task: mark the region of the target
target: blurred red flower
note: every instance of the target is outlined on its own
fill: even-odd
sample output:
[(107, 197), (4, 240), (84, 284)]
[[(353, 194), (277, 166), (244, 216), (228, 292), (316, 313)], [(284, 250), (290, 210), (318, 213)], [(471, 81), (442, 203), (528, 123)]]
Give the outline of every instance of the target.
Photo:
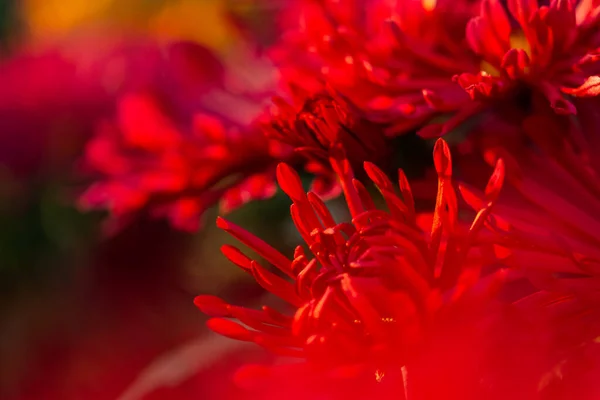
[[(349, 164), (338, 147), (332, 150), (330, 161), (340, 180), (352, 218), (351, 222), (337, 223), (319, 197), (312, 193), (305, 194), (298, 176), (288, 165), (280, 164), (277, 171), (279, 184), (293, 201), (291, 210), (294, 223), (315, 258), (309, 259), (302, 245), (296, 248), (293, 259), (288, 258), (255, 236), (230, 222), (220, 218), (217, 224), (268, 261), (293, 283), (272, 272), (233, 246), (224, 246), (221, 251), (236, 265), (253, 275), (260, 285), (292, 306), (293, 317), (266, 306), (260, 311), (227, 304), (217, 297), (204, 295), (196, 297), (195, 304), (212, 318), (207, 324), (216, 332), (235, 339), (254, 342), (281, 356), (299, 358), (306, 362), (268, 367), (249, 367), (238, 374), (238, 382), (267, 390), (265, 398), (284, 394), (293, 398), (404, 398), (423, 399), (440, 398), (457, 399), (504, 398), (508, 395), (536, 394), (540, 378), (557, 362), (557, 355), (550, 351), (551, 340), (538, 320), (529, 320), (508, 302), (502, 302), (499, 295), (505, 282), (513, 280), (511, 272), (493, 265), (488, 233), (479, 239), (480, 231), (488, 219), (503, 184), (504, 164), (500, 159), (486, 188), (485, 203), (480, 206), (470, 227), (458, 221), (458, 199), (451, 182), (452, 170), (449, 150), (445, 142), (439, 140), (433, 153), (438, 179), (438, 195), (432, 219), (416, 214), (410, 189), (404, 175), (400, 173), (400, 196), (382, 171), (369, 162), (364, 169), (382, 194), (389, 211), (378, 210), (364, 186), (354, 178)], [(421, 227), (426, 219), (432, 233), (426, 234)]]
[[(189, 43), (177, 43), (167, 46), (167, 57), (161, 61), (162, 78), (145, 87), (127, 91), (118, 100), (114, 120), (102, 123), (86, 148), (84, 165), (95, 177), (80, 199), (81, 206), (86, 209), (107, 209), (111, 215), (107, 227), (111, 230), (118, 229), (145, 209), (154, 216), (167, 217), (176, 228), (194, 232), (200, 227), (200, 217), (206, 209), (220, 202), (222, 212), (229, 211), (249, 201), (269, 197), (275, 193), (274, 178), (275, 160), (290, 153), (280, 145), (265, 138), (258, 125), (252, 122), (262, 111), (261, 104), (272, 89), (266, 80), (267, 86), (260, 86), (261, 75), (270, 75), (269, 67), (249, 58), (243, 66), (230, 67), (206, 48)], [(250, 75), (244, 68), (252, 69), (252, 78), (249, 83)]]
[(274, 160), (269, 154), (268, 142), (257, 129), (228, 126), (221, 120), (206, 114), (196, 114), (191, 129), (179, 129), (176, 123), (164, 114), (156, 99), (149, 95), (132, 94), (122, 98), (119, 103), (117, 126), (107, 123), (99, 129), (97, 135), (88, 143), (85, 156), (86, 164), (101, 175), (83, 194), (80, 201), (83, 208), (107, 208), (111, 215), (112, 228), (118, 228), (144, 208), (154, 215), (167, 217), (176, 228), (195, 232), (199, 227), (201, 214), (209, 207), (220, 201), (222, 211), (228, 211), (252, 200), (269, 197), (274, 194)]
[[(499, 157), (506, 162), (508, 183), (494, 211), (492, 227), (500, 238), (497, 253), (509, 264), (522, 271), (540, 288), (561, 293), (568, 293), (597, 302), (600, 298), (600, 257), (598, 235), (600, 228), (600, 164), (594, 155), (600, 148), (600, 138), (597, 131), (600, 121), (597, 98), (575, 101), (579, 112), (577, 123), (548, 111), (526, 118), (521, 125), (504, 126), (501, 135), (494, 131), (480, 132), (478, 146), (485, 160), (492, 166)], [(473, 192), (474, 196), (465, 198), (474, 208), (483, 201)], [(470, 164), (470, 168), (478, 169), (477, 164)]]
[(19, 177), (57, 172), (65, 174), (61, 168), (71, 171), (74, 158), (78, 156), (88, 138), (92, 136), (97, 122), (112, 115), (116, 99), (125, 93), (150, 90), (168, 98), (179, 110), (186, 111), (194, 102), (198, 103), (197, 92), (206, 91), (207, 77), (222, 76), (222, 65), (207, 57), (208, 51), (197, 45), (186, 43), (173, 43), (163, 48), (150, 39), (101, 31), (82, 34), (76, 38), (66, 39), (51, 46), (25, 46), (0, 63), (0, 78), (3, 88), (0, 97), (0, 164)]

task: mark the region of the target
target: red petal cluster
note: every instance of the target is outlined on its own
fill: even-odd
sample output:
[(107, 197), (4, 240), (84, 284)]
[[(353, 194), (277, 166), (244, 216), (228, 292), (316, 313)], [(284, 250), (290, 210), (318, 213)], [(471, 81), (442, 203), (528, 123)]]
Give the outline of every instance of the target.
[(382, 166), (389, 164), (391, 152), (390, 142), (385, 137), (381, 126), (369, 121), (349, 102), (332, 92), (321, 92), (307, 98), (301, 97), (296, 102), (300, 106), (294, 107), (281, 98), (275, 98), (271, 114), (265, 129), (267, 136), (279, 142), (288, 145), (306, 160), (305, 170), (317, 176), (311, 189), (318, 195), (326, 198), (341, 192), (334, 172), (329, 161), (330, 150), (337, 146), (341, 146), (352, 166), (359, 167), (366, 160)]
[[(467, 38), (472, 49), (484, 60), (489, 71), (483, 71), (476, 77), (472, 75), (462, 75), (456, 79), (474, 97), (480, 96), (487, 97), (496, 91), (501, 91), (517, 84), (525, 84), (545, 96), (554, 110), (560, 114), (576, 114), (576, 108), (563, 94), (567, 94), (578, 97), (596, 96), (598, 92), (600, 65), (597, 53), (600, 43), (599, 22), (599, 8), (590, 1), (583, 1), (578, 4), (573, 0), (552, 0), (548, 6), (540, 6), (536, 0), (508, 0), (508, 14), (499, 0), (483, 0), (480, 15), (470, 21), (467, 27)], [(488, 78), (490, 72), (498, 75), (498, 79), (492, 80)], [(517, 21), (517, 26), (510, 25), (512, 20)]]
[[(365, 162), (365, 171), (383, 197), (389, 211), (378, 209), (365, 187), (355, 179), (350, 164), (338, 148), (332, 151), (330, 162), (340, 181), (352, 219), (348, 222), (336, 222), (321, 199), (311, 192), (305, 194), (298, 175), (286, 164), (280, 164), (277, 170), (278, 182), (292, 200), (291, 212), (295, 225), (313, 256), (309, 256), (301, 245), (290, 259), (240, 227), (221, 218), (217, 225), (259, 254), (280, 271), (278, 275), (232, 246), (224, 246), (221, 251), (236, 265), (251, 274), (261, 286), (285, 301), (295, 310), (293, 317), (268, 307), (256, 310), (231, 305), (213, 296), (198, 296), (194, 302), (203, 311), (213, 317), (207, 324), (216, 332), (235, 339), (254, 342), (282, 356), (299, 357), (307, 361), (305, 368), (328, 378), (370, 376), (367, 382), (381, 381), (388, 374), (401, 376), (401, 366), (418, 375), (424, 371), (429, 352), (447, 340), (456, 327), (484, 323), (506, 276), (502, 269), (482, 271), (489, 249), (485, 241), (479, 243), (478, 234), (486, 222), (503, 184), (505, 163), (499, 160), (485, 191), (486, 203), (479, 207), (472, 223), (466, 226), (458, 221), (458, 198), (452, 184), (452, 166), (448, 145), (439, 139), (433, 152), (438, 179), (438, 196), (428, 232), (421, 230), (422, 219), (417, 216), (411, 190), (404, 175), (400, 170), (399, 193), (384, 173), (373, 164)], [(392, 379), (395, 395), (403, 399), (405, 386), (402, 379)], [(421, 388), (422, 393), (431, 393), (431, 389)]]
[[(284, 28), (286, 32), (280, 44), (272, 50), (272, 57), (279, 66), (285, 82), (297, 84), (312, 92), (321, 87), (323, 80), (357, 104), (372, 121), (392, 124), (388, 128), (388, 134), (402, 133), (421, 126), (434, 117), (465, 103), (469, 99), (458, 85), (452, 83), (451, 77), (466, 71), (474, 73), (479, 72), (479, 61), (466, 44), (464, 28), (470, 18), (477, 14), (477, 2), (423, 1), (410, 0), (400, 2), (357, 0), (330, 1), (326, 0), (307, 0), (299, 2), (284, 15)], [(440, 95), (446, 103), (449, 98), (453, 99), (449, 104), (441, 104)], [(432, 90), (436, 90), (436, 96), (430, 95)]]
[(198, 114), (194, 117), (193, 126), (188, 130), (179, 127), (162, 109), (154, 96), (141, 94), (130, 94), (119, 101), (117, 124), (107, 123), (101, 126), (96, 136), (88, 143), (85, 156), (87, 166), (99, 174), (98, 180), (87, 189), (80, 200), (82, 207), (108, 209), (111, 214), (111, 228), (117, 228), (134, 216), (140, 209), (146, 209), (154, 215), (167, 217), (176, 228), (192, 231), (198, 230), (202, 212), (219, 201), (224, 212), (255, 199), (267, 198), (274, 194), (273, 178), (275, 165), (266, 138), (256, 129), (244, 129), (225, 126), (224, 122), (207, 114)]
[[(537, 115), (526, 119), (511, 132), (505, 130), (502, 139), (495, 135), (483, 135), (481, 146), (485, 159), (492, 165), (499, 157), (506, 161), (508, 185), (494, 213), (494, 228), (501, 237), (505, 245), (498, 249), (507, 263), (524, 272), (540, 288), (561, 293), (575, 294), (597, 301), (600, 297), (600, 244), (598, 237), (600, 226), (600, 165), (595, 155), (600, 149), (600, 143), (597, 131), (600, 121), (597, 99), (576, 102), (580, 112), (578, 125), (550, 113)], [(472, 205), (476, 206), (480, 202), (473, 197)]]
[(557, 114), (575, 114), (577, 110), (570, 98), (596, 96), (598, 92), (600, 64), (597, 54), (600, 43), (598, 5), (591, 1), (556, 0), (547, 5), (538, 5), (537, 0), (511, 0), (505, 5), (499, 0), (486, 0), (479, 2), (415, 1), (411, 0), (395, 2), (356, 0), (329, 1), (306, 0), (291, 8), (285, 19), (287, 33), (273, 51), (273, 59), (280, 66), (285, 81), (303, 85), (313, 93), (323, 81), (333, 86), (361, 108), (371, 120), (388, 124), (387, 134), (395, 134), (421, 128), (421, 135), (428, 137), (447, 133), (473, 116), (488, 110), (528, 108), (529, 97), (544, 96)]
[[(548, 4), (534, 0), (460, 0), (300, 0), (289, 4), (282, 15), (282, 39), (271, 51), (292, 102), (277, 97), (265, 123), (245, 124), (256, 117), (238, 80), (241, 70), (227, 76), (220, 64), (208, 56), (180, 59), (179, 86), (193, 85), (176, 96), (180, 104), (165, 103), (151, 90), (138, 90), (120, 99), (117, 122), (104, 124), (87, 148), (86, 164), (101, 176), (82, 198), (84, 207), (108, 208), (119, 225), (142, 209), (169, 218), (176, 227), (197, 230), (202, 211), (219, 201), (225, 212), (250, 200), (270, 197), (274, 192), (273, 176), (292, 201), (291, 217), (304, 242), (289, 258), (237, 225), (219, 217), (217, 225), (257, 253), (274, 268), (252, 259), (232, 245), (221, 248), (226, 257), (289, 306), (282, 311), (266, 306), (257, 310), (232, 305), (214, 296), (197, 296), (195, 304), (210, 317), (209, 327), (223, 335), (263, 346), (278, 356), (300, 358), (300, 363), (276, 368), (259, 368), (239, 374), (243, 382), (267, 380), (268, 399), (293, 392), (299, 397), (421, 399), (583, 398), (599, 393), (592, 383), (600, 374), (597, 358), (600, 282), (600, 162), (594, 157), (600, 149), (597, 130), (600, 125), (600, 57), (600, 6), (594, 0), (553, 0)], [(453, 165), (448, 144), (439, 138), (432, 153), (438, 191), (432, 215), (416, 211), (424, 205), (414, 199), (420, 193), (400, 169), (397, 188), (387, 175), (392, 160), (392, 136), (418, 130), (422, 140), (460, 128), (470, 128), (469, 139), (456, 145), (459, 155)], [(338, 223), (323, 200), (343, 191), (351, 218)], [(318, 178), (306, 194), (298, 173), (281, 159), (299, 165)], [(453, 182), (453, 167), (469, 185), (487, 187), (482, 191)], [(382, 197), (372, 197), (366, 182), (373, 183)]]
[(230, 56), (218, 57), (211, 51), (201, 46), (185, 42), (177, 42), (156, 50), (156, 60), (151, 60), (154, 73), (153, 78), (144, 80), (142, 84), (126, 86), (118, 98), (113, 120), (99, 125), (95, 136), (87, 144), (83, 164), (91, 174), (96, 175), (79, 202), (84, 209), (107, 209), (111, 217), (107, 224), (110, 230), (118, 229), (142, 211), (169, 219), (175, 227), (189, 231), (196, 231), (200, 225), (200, 217), (206, 209), (220, 202), (221, 210), (226, 212), (254, 199), (263, 199), (275, 194), (274, 179), (276, 160), (287, 154), (288, 150), (265, 137), (255, 120), (262, 110), (261, 103), (271, 95), (273, 69), (258, 58), (241, 50)]

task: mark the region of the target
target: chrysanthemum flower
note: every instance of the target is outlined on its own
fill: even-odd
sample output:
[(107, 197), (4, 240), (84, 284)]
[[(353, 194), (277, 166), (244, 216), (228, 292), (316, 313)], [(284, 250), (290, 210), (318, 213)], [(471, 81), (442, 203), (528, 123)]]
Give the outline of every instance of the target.
[(600, 38), (598, 28), (600, 8), (592, 1), (556, 0), (547, 5), (538, 5), (537, 0), (508, 0), (507, 5), (508, 13), (499, 0), (482, 0), (480, 16), (470, 20), (467, 29), (467, 39), (472, 50), (482, 58), (482, 70), (477, 76), (468, 73), (457, 76), (457, 81), (475, 100), (518, 90), (520, 86), (525, 86), (544, 96), (557, 114), (576, 114), (576, 108), (565, 94), (577, 97), (597, 96), (600, 82), (600, 65), (597, 54)]
[[(526, 108), (531, 97), (544, 97), (557, 114), (575, 114), (577, 110), (570, 98), (598, 95), (600, 66), (597, 51), (600, 41), (598, 33), (599, 6), (590, 1), (559, 0), (540, 6), (536, 0), (512, 0), (503, 5), (500, 0), (464, 1), (399, 1), (394, 6), (385, 2), (365, 1), (307, 1), (291, 11), (286, 20), (290, 26), (288, 33), (274, 51), (274, 58), (281, 68), (285, 80), (309, 85), (311, 76), (314, 82), (326, 81), (359, 105), (373, 121), (390, 123), (388, 134), (403, 133), (435, 121), (421, 132), (425, 137), (447, 133), (471, 117), (487, 110), (501, 108)], [(296, 24), (289, 23), (295, 17)]]
[[(522, 126), (516, 126), (514, 130), (505, 130), (503, 136), (482, 133), (480, 146), (486, 159), (492, 166), (499, 157), (506, 161), (508, 184), (495, 210), (492, 227), (502, 238), (504, 245), (497, 248), (499, 256), (505, 258), (505, 262), (526, 273), (533, 282), (541, 288), (557, 292), (566, 292), (598, 301), (600, 293), (600, 243), (598, 239), (600, 227), (600, 165), (594, 155), (600, 148), (598, 100), (593, 99), (575, 102), (580, 112), (577, 124), (551, 113), (537, 115), (526, 119)], [(466, 199), (475, 207), (482, 201), (472, 192)]]
[(274, 194), (275, 157), (283, 157), (288, 151), (279, 153), (280, 145), (265, 138), (258, 125), (253, 122), (262, 112), (265, 101), (271, 96), (273, 87), (272, 76), (273, 70), (269, 63), (249, 54), (243, 46), (233, 55), (218, 57), (210, 50), (192, 43), (180, 42), (163, 47), (157, 58), (154, 78), (141, 84), (129, 86), (116, 101), (114, 120), (105, 123), (98, 128), (95, 136), (88, 144), (83, 161), (88, 170), (97, 174), (80, 201), (83, 208), (105, 208), (110, 212), (109, 228), (117, 229), (140, 212), (168, 218), (175, 227), (191, 231), (198, 229), (202, 212), (219, 201), (223, 211), (231, 210), (253, 199), (262, 199)]
[[(284, 34), (280, 44), (271, 49), (272, 57), (280, 68), (284, 81), (302, 85), (307, 91), (318, 91), (324, 80), (358, 105), (373, 122), (392, 123), (389, 133), (401, 133), (420, 126), (442, 112), (429, 106), (431, 96), (422, 94), (423, 90), (443, 89), (444, 95), (458, 96), (466, 102), (468, 98), (458, 85), (451, 83), (452, 76), (467, 71), (475, 73), (478, 69), (477, 57), (466, 46), (464, 28), (469, 18), (476, 15), (476, 6), (471, 2), (425, 1), (402, 1), (395, 5), (386, 1), (316, 1), (308, 0), (289, 7), (283, 16)], [(389, 20), (398, 23), (402, 32), (394, 36), (389, 26)]]
[(3, 88), (0, 94), (0, 165), (11, 173), (28, 180), (34, 174), (57, 174), (57, 168), (67, 170), (72, 168), (73, 159), (79, 155), (87, 138), (93, 133), (95, 123), (108, 115), (116, 97), (128, 90), (144, 87), (171, 73), (169, 66), (161, 65), (161, 53), (155, 43), (146, 38), (117, 35), (113, 32), (102, 31), (93, 33), (82, 33), (64, 40), (40, 43), (33, 46), (21, 46), (3, 57), (0, 63), (0, 84)]
[[(409, 377), (414, 373), (416, 383), (425, 378), (428, 363), (422, 360), (436, 353), (440, 359), (449, 360), (457, 355), (445, 352), (444, 342), (465, 345), (465, 332), (458, 333), (462, 327), (470, 326), (471, 332), (483, 330), (501, 283), (505, 277), (504, 271), (492, 268), (482, 273), (487, 252), (479, 247), (477, 238), (499, 194), (504, 179), (504, 164), (499, 160), (486, 189), (486, 202), (479, 208), (471, 225), (464, 225), (458, 221), (458, 199), (451, 182), (452, 170), (449, 148), (441, 138), (434, 148), (434, 160), (438, 178), (438, 197), (428, 233), (420, 229), (424, 218), (416, 213), (411, 190), (402, 171), (399, 178), (400, 194), (383, 172), (371, 163), (365, 163), (365, 170), (384, 198), (388, 211), (376, 208), (375, 201), (363, 185), (355, 179), (350, 164), (336, 147), (330, 153), (330, 162), (340, 181), (352, 219), (348, 222), (336, 222), (321, 199), (313, 193), (305, 194), (298, 175), (286, 164), (279, 164), (277, 171), (278, 183), (294, 202), (291, 208), (292, 218), (312, 257), (299, 245), (291, 259), (235, 224), (219, 217), (217, 224), (272, 264), (281, 274), (274, 273), (233, 246), (224, 246), (221, 251), (235, 264), (252, 275), (261, 286), (289, 304), (293, 310), (293, 316), (268, 307), (257, 310), (231, 305), (214, 296), (198, 296), (194, 302), (201, 310), (213, 317), (207, 324), (216, 332), (235, 339), (254, 342), (282, 356), (296, 357), (307, 361), (288, 368), (309, 370), (326, 380), (338, 377), (368, 377), (365, 388), (373, 389), (376, 382), (389, 379), (386, 393), (395, 393), (396, 398), (403, 398), (406, 389), (402, 369), (407, 368)], [(471, 368), (469, 374), (477, 368), (474, 351), (461, 366)], [(439, 377), (449, 386), (461, 386), (446, 378)], [(424, 385), (415, 391), (432, 394)], [(441, 391), (449, 388), (439, 382)]]
[(324, 91), (307, 97), (300, 94), (296, 95), (294, 101), (299, 105), (295, 107), (281, 98), (275, 98), (270, 117), (265, 125), (265, 131), (268, 137), (287, 145), (304, 159), (306, 170), (316, 175), (312, 188), (317, 195), (326, 198), (341, 192), (334, 172), (329, 161), (329, 151), (336, 146), (341, 146), (344, 150), (347, 158), (353, 167), (359, 167), (367, 160), (380, 166), (387, 166), (390, 162), (391, 148), (390, 143), (384, 135), (382, 126), (368, 121), (356, 107), (332, 91)]
[(88, 143), (85, 156), (86, 165), (100, 175), (97, 180), (89, 187), (80, 200), (83, 208), (104, 208), (110, 211), (112, 228), (117, 228), (144, 209), (154, 215), (167, 217), (176, 228), (193, 231), (198, 229), (203, 211), (220, 201), (223, 211), (230, 210), (251, 200), (269, 197), (274, 193), (274, 160), (271, 156), (268, 142), (258, 129), (250, 128), (242, 130), (234, 126), (226, 126), (223, 121), (207, 114), (197, 114), (189, 132), (179, 128), (162, 110), (153, 96), (140, 94), (132, 94), (123, 97), (119, 103), (117, 124), (106, 123), (99, 130), (98, 134)]

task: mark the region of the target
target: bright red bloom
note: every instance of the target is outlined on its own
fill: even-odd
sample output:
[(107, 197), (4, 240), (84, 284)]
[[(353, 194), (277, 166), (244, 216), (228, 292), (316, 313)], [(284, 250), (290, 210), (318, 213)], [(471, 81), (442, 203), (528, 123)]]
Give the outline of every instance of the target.
[(298, 107), (294, 107), (281, 98), (275, 98), (270, 118), (266, 126), (266, 134), (273, 139), (288, 145), (306, 160), (305, 169), (316, 175), (312, 190), (318, 195), (326, 198), (341, 192), (334, 172), (329, 161), (329, 151), (336, 146), (341, 146), (344, 150), (347, 158), (353, 167), (360, 167), (365, 160), (385, 167), (390, 163), (391, 149), (390, 142), (384, 135), (382, 127), (367, 120), (356, 107), (341, 97), (331, 92), (322, 92), (313, 96), (297, 99)]
[[(287, 164), (280, 164), (277, 171), (279, 184), (293, 201), (291, 212), (294, 223), (315, 258), (310, 258), (301, 245), (296, 248), (293, 259), (288, 258), (247, 231), (221, 218), (217, 224), (268, 261), (292, 282), (275, 274), (233, 246), (224, 246), (221, 251), (236, 265), (253, 275), (259, 284), (291, 305), (295, 311), (293, 317), (267, 307), (256, 310), (230, 305), (215, 296), (198, 296), (194, 302), (204, 312), (214, 317), (208, 324), (216, 332), (235, 339), (254, 342), (280, 355), (304, 358), (308, 363), (288, 367), (294, 370), (310, 371), (325, 380), (343, 377), (367, 377), (365, 388), (373, 389), (373, 384), (390, 376), (384, 393), (404, 399), (403, 366), (414, 375), (415, 382), (422, 382), (431, 367), (425, 360), (434, 355), (449, 361), (458, 355), (444, 347), (459, 343), (468, 347), (463, 338), (468, 336), (458, 328), (470, 326), (474, 332), (485, 327), (504, 275), (504, 271), (482, 273), (487, 253), (479, 248), (477, 236), (487, 219), (502, 185), (505, 165), (499, 161), (486, 189), (486, 204), (480, 207), (470, 227), (458, 222), (458, 200), (451, 181), (452, 169), (449, 149), (444, 141), (439, 140), (433, 153), (438, 179), (438, 195), (429, 235), (419, 228), (423, 218), (416, 214), (412, 194), (405, 177), (400, 173), (400, 196), (383, 172), (371, 163), (365, 163), (366, 172), (382, 194), (389, 211), (379, 210), (363, 185), (354, 178), (348, 161), (340, 155), (339, 149), (333, 149), (330, 161), (340, 180), (352, 218), (351, 222), (336, 222), (321, 199), (313, 193), (305, 193), (297, 174)], [(465, 387), (439, 373), (444, 384), (435, 389), (419, 384), (413, 389), (420, 399), (453, 386), (458, 399)], [(470, 360), (461, 365), (476, 375), (476, 359), (462, 355)], [(348, 392), (352, 398), (361, 398), (355, 393)]]
[(597, 55), (600, 38), (597, 27), (600, 22), (600, 8), (591, 1), (583, 1), (576, 5), (573, 0), (554, 0), (547, 6), (539, 6), (537, 0), (511, 0), (507, 2), (508, 14), (500, 0), (482, 0), (479, 16), (472, 18), (466, 26), (466, 38), (471, 50), (479, 57), (479, 71), (475, 73), (468, 71), (454, 76), (453, 80), (465, 90), (473, 102), (464, 102), (452, 92), (447, 91), (443, 88), (425, 88), (424, 94), (432, 107), (441, 111), (456, 111), (449, 121), (442, 124), (433, 124), (421, 132), (425, 135), (444, 134), (469, 117), (488, 109), (508, 108), (527, 112), (537, 97), (544, 97), (557, 114), (576, 114), (577, 110), (569, 98), (595, 96), (600, 93), (596, 86), (600, 83), (600, 60)]
[[(481, 56), (486, 65), (477, 77), (470, 74), (464, 74), (458, 77), (458, 81), (473, 98), (485, 98), (494, 94), (514, 90), (515, 85), (524, 84), (545, 96), (554, 110), (560, 114), (576, 114), (575, 106), (563, 94), (567, 94), (578, 97), (597, 96), (600, 82), (600, 63), (598, 58), (600, 10), (592, 1), (583, 1), (578, 4), (573, 0), (554, 0), (547, 6), (539, 6), (537, 0), (508, 0), (507, 5), (510, 13), (506, 13), (500, 0), (482, 0), (480, 15), (470, 21), (467, 27), (467, 38), (472, 49)], [(511, 17), (519, 24), (511, 27)]]
[(146, 209), (154, 215), (167, 217), (176, 228), (192, 231), (198, 230), (203, 211), (220, 201), (223, 210), (228, 211), (251, 200), (269, 197), (275, 192), (273, 178), (275, 164), (269, 153), (268, 143), (257, 129), (241, 130), (234, 126), (226, 126), (223, 121), (206, 114), (197, 114), (189, 132), (181, 129), (162, 110), (154, 97), (140, 94), (122, 97), (119, 103), (117, 126), (106, 122), (99, 130), (97, 136), (90, 141), (86, 150), (86, 164), (101, 176), (95, 183), (87, 189), (80, 201), (84, 208), (104, 208), (109, 209), (115, 229), (126, 222), (142, 209)]
[[(392, 124), (388, 133), (402, 133), (421, 126), (435, 116), (448, 110), (429, 105), (437, 101), (428, 93), (433, 89), (444, 96), (457, 97), (463, 103), (469, 99), (458, 85), (451, 83), (452, 76), (467, 71), (476, 73), (479, 69), (479, 61), (466, 45), (464, 29), (469, 18), (477, 14), (475, 2), (423, 1), (412, 0), (399, 2), (395, 5), (388, 1), (348, 0), (339, 1), (319, 0), (306, 0), (289, 9), (284, 16), (284, 25), (287, 30), (280, 44), (272, 50), (272, 56), (279, 67), (285, 81), (300, 85), (312, 92), (321, 87), (321, 82), (325, 81), (360, 107), (372, 121)], [(390, 27), (390, 20), (402, 27), (393, 36)], [(428, 92), (423, 96), (424, 88)]]
[[(591, 1), (556, 0), (548, 6), (539, 6), (536, 0), (508, 0), (508, 13), (500, 0), (464, 1), (399, 1), (395, 5), (382, 1), (307, 1), (292, 9), (285, 20), (290, 27), (282, 42), (273, 53), (286, 81), (304, 85), (312, 91), (324, 80), (355, 102), (373, 121), (389, 123), (388, 134), (401, 133), (436, 122), (421, 131), (423, 136), (434, 136), (447, 133), (471, 117), (489, 109), (527, 108), (531, 97), (543, 96), (558, 114), (575, 114), (577, 110), (569, 98), (598, 95), (600, 64), (597, 51), (600, 44), (598, 25), (600, 15), (598, 5)], [(437, 122), (434, 117), (444, 117), (444, 122)]]

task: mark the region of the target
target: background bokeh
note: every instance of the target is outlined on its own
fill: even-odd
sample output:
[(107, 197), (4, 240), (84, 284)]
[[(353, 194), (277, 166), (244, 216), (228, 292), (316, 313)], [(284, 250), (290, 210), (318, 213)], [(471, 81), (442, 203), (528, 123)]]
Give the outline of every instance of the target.
[[(219, 399), (223, 390), (233, 391), (226, 378), (236, 364), (258, 357), (253, 349), (208, 333), (204, 327), (205, 317), (192, 305), (194, 296), (201, 293), (217, 294), (233, 302), (269, 302), (254, 281), (227, 262), (218, 249), (233, 240), (214, 226), (215, 209), (205, 215), (205, 226), (197, 235), (174, 231), (166, 222), (141, 218), (110, 237), (102, 231), (103, 213), (82, 213), (74, 206), (85, 180), (79, 164), (85, 143), (99, 122), (111, 116), (118, 94), (128, 85), (151, 85), (164, 74), (150, 63), (154, 49), (179, 41), (193, 41), (227, 57), (250, 34), (259, 45), (273, 39), (274, 25), (266, 22), (277, 3), (261, 2), (258, 8), (245, 1), (205, 0), (94, 0), (3, 0), (0, 7), (0, 399), (133, 399), (140, 398)], [(291, 249), (291, 243), (282, 242), (281, 237), (291, 238), (287, 199), (278, 194), (273, 200), (254, 203), (232, 214), (229, 218), (284, 249)]]

